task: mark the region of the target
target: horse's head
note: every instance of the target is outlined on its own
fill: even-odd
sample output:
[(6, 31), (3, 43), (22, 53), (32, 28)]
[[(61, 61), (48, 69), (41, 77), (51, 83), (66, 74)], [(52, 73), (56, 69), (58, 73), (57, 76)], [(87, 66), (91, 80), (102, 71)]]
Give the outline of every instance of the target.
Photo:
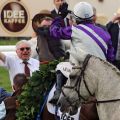
[(80, 99), (79, 87), (80, 87), (78, 82), (79, 74), (80, 72), (78, 72), (77, 74), (76, 72), (76, 76), (75, 73), (73, 77), (73, 75), (70, 75), (70, 77), (67, 81), (67, 83), (63, 86), (61, 95), (58, 103), (61, 107), (61, 111), (64, 112), (70, 112), (68, 113), (73, 114), (77, 112), (78, 108), (80, 105), (81, 97)]
[[(83, 61), (83, 66), (81, 67), (74, 67), (74, 68), (71, 74), (70, 75), (69, 79), (68, 79), (66, 84), (63, 86), (61, 95), (59, 100), (58, 103), (59, 104), (61, 105), (61, 111), (64, 112), (72, 112), (72, 114), (76, 112), (78, 108), (81, 104), (81, 103), (87, 99), (88, 99), (89, 96), (93, 94), (89, 91), (89, 87), (88, 89), (85, 88), (87, 88), (85, 84), (85, 79), (86, 79), (84, 74), (87, 73), (86, 68), (89, 59), (86, 58), (84, 62)], [(88, 58), (90, 58), (89, 56)]]

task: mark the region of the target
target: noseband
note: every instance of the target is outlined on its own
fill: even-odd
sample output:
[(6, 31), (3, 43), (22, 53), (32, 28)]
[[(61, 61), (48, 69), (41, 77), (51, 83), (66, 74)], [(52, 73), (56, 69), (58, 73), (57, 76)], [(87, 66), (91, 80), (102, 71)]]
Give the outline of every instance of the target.
[[(82, 98), (84, 101), (87, 101), (85, 98), (80, 95), (80, 90), (79, 92), (81, 83), (82, 79), (84, 83), (87, 90), (91, 96), (93, 96), (89, 89), (84, 77), (84, 73), (86, 69), (88, 62), (92, 55), (90, 55), (88, 54), (83, 62), (81, 69), (80, 67), (74, 69), (80, 69), (81, 71), (80, 70), (80, 75), (76, 77), (78, 78), (76, 78), (77, 80), (74, 86), (63, 86), (63, 88), (68, 89), (74, 89), (76, 92), (78, 96), (78, 100), (77, 100), (71, 103), (69, 99), (65, 94), (63, 90), (62, 89), (62, 93), (67, 101), (70, 105), (71, 106), (73, 106), (73, 103), (78, 102), (76, 101), (81, 101)], [(71, 75), (70, 77), (72, 77)]]

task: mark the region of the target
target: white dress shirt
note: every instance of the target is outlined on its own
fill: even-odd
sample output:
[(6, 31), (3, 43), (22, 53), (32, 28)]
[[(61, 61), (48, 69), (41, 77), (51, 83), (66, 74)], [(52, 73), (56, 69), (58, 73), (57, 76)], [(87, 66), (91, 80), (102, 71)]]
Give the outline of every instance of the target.
[[(14, 78), (16, 74), (20, 73), (24, 73), (24, 66), (25, 66), (23, 62), (20, 58), (16, 56), (11, 56), (13, 57), (9, 56), (6, 56), (5, 65), (5, 66), (9, 71), (10, 78), (11, 84), (12, 86), (13, 84), (13, 78)], [(40, 62), (37, 60), (33, 58), (30, 58), (28, 61), (28, 66), (30, 70), (30, 74), (31, 76), (33, 72), (37, 70), (39, 70), (39, 68)]]

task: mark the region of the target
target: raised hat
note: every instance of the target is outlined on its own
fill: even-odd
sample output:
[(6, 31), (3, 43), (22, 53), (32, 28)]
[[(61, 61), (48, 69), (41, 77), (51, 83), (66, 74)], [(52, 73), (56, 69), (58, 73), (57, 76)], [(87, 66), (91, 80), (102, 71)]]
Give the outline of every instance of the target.
[(44, 9), (45, 10), (41, 10), (39, 14), (40, 15), (48, 16), (49, 17), (53, 17), (51, 13), (51, 11)]
[(48, 17), (53, 18), (53, 17), (50, 11), (45, 9), (46, 10), (41, 10), (40, 13), (37, 14), (33, 17), (32, 22), (32, 26), (34, 30), (35, 32), (37, 28), (41, 22), (43, 18)]

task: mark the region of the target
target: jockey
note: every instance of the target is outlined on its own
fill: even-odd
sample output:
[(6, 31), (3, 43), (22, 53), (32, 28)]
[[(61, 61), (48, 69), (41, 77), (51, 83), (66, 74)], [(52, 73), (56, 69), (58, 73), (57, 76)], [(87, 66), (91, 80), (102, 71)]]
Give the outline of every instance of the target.
[[(66, 27), (62, 27), (61, 20), (63, 19), (63, 15), (65, 18), (65, 13), (67, 16), (68, 12), (69, 14), (68, 5), (64, 5), (64, 4), (61, 6), (62, 8), (60, 12), (60, 17), (56, 18), (53, 22), (50, 28), (50, 32), (51, 36), (60, 39), (67, 39), (71, 40), (71, 46), (69, 51), (70, 55), (69, 61), (73, 64), (77, 66), (78, 66), (80, 62), (83, 62), (87, 54), (90, 54), (98, 57), (104, 60), (112, 61), (114, 58), (113, 52), (114, 50), (112, 46), (112, 44), (110, 36), (106, 31), (99, 27), (95, 25), (93, 18), (94, 18), (94, 14), (92, 5), (86, 2), (79, 2), (79, 3), (75, 5), (73, 13), (74, 16), (76, 21), (76, 25), (74, 25)], [(51, 100), (51, 101), (49, 102), (54, 103), (58, 100), (59, 96), (55, 94)]]

